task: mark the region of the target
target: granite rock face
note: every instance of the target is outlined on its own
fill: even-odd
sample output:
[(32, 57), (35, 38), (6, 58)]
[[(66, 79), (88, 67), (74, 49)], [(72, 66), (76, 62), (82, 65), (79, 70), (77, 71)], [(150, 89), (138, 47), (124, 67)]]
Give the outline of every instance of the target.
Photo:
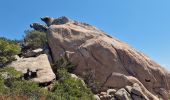
[[(170, 84), (169, 80), (170, 78), (169, 73), (158, 64), (142, 53), (139, 52), (127, 44), (119, 40), (108, 35), (95, 27), (85, 23), (81, 23), (76, 21), (71, 20), (65, 17), (56, 18), (45, 17), (41, 18), (47, 25), (47, 32), (48, 42), (52, 52), (52, 56), (54, 60), (58, 60), (62, 56), (66, 56), (72, 63), (77, 65), (77, 66), (74, 72), (76, 75), (83, 76), (83, 73), (88, 70), (92, 70), (95, 76), (95, 80), (101, 84), (102, 90), (106, 90), (110, 87), (118, 89), (123, 88), (127, 86), (131, 86), (135, 83), (139, 84), (142, 92), (146, 95), (149, 100), (158, 100), (158, 98), (162, 98), (163, 100), (167, 100), (168, 93), (170, 89)], [(163, 91), (157, 91), (161, 89)]]
[(32, 80), (37, 82), (40, 83), (45, 83), (52, 82), (55, 78), (56, 77), (52, 70), (50, 63), (48, 59), (48, 56), (46, 54), (42, 54), (36, 57), (22, 58), (18, 60), (11, 63), (10, 66), (14, 67), (17, 71), (20, 71), (25, 74), (28, 73), (28, 69), (29, 71), (30, 72), (35, 74), (37, 75), (32, 76)]

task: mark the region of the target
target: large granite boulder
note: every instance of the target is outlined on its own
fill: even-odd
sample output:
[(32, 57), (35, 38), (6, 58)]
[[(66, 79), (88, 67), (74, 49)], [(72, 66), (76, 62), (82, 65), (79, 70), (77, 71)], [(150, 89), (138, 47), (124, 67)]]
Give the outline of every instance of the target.
[[(55, 74), (54, 74), (49, 61), (48, 58), (49, 57), (45, 54), (42, 54), (36, 57), (24, 58), (18, 60), (11, 63), (10, 66), (15, 68), (17, 71), (21, 71), (24, 75), (25, 74), (31, 72), (37, 74), (33, 76), (32, 79), (33, 80), (39, 83), (45, 83), (52, 82), (55, 78)], [(29, 72), (28, 71), (29, 69)]]
[[(142, 53), (139, 52), (127, 44), (119, 40), (108, 35), (95, 27), (88, 24), (73, 21), (65, 17), (61, 17), (56, 19), (47, 17), (41, 19), (47, 23), (47, 32), (48, 42), (52, 52), (53, 59), (56, 61), (62, 56), (66, 56), (72, 63), (77, 65), (77, 66), (74, 72), (76, 75), (83, 76), (83, 73), (89, 70), (93, 71), (95, 76), (95, 80), (100, 83), (102, 87), (101, 89), (106, 90), (110, 87), (115, 88), (120, 88), (124, 87), (128, 85), (131, 86), (135, 83), (139, 84), (143, 92), (151, 100), (157, 100), (159, 96), (159, 98), (165, 98), (165, 92), (167, 95), (170, 88), (170, 84), (168, 81), (170, 76), (168, 76), (168, 72), (164, 69), (158, 64)], [(164, 89), (163, 93), (157, 89)]]

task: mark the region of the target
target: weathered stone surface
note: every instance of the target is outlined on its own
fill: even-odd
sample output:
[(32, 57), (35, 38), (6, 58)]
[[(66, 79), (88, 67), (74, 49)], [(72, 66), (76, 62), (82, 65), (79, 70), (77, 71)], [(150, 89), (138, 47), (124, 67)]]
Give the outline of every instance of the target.
[(44, 83), (53, 81), (55, 79), (55, 75), (52, 70), (50, 64), (48, 60), (48, 58), (46, 54), (42, 54), (36, 57), (24, 58), (17, 61), (11, 62), (13, 63), (9, 65), (13, 67), (17, 70), (22, 72), (23, 73), (27, 73), (28, 68), (31, 72), (36, 72), (37, 76), (34, 78), (32, 79), (35, 81), (39, 83)]
[(65, 24), (71, 21), (71, 20), (64, 16), (60, 17), (55, 19), (56, 18), (50, 18), (52, 17), (44, 16), (46, 17), (42, 17), (41, 20), (45, 22), (47, 25), (48, 26), (52, 25), (56, 25)]
[[(48, 27), (47, 32), (48, 42), (52, 52), (53, 59), (56, 60), (60, 58), (60, 56), (65, 56), (69, 51), (74, 53), (70, 54), (68, 59), (73, 63), (77, 65), (77, 67), (74, 73), (80, 76), (89, 69), (94, 71), (95, 80), (101, 84), (103, 89), (111, 87), (116, 88), (120, 88), (124, 87), (128, 85), (131, 86), (135, 83), (139, 84), (141, 88), (143, 93), (151, 100), (158, 100), (158, 98), (153, 95), (161, 94), (154, 89), (159, 88), (163, 88), (167, 94), (170, 89), (168, 80), (170, 77), (167, 73), (161, 66), (150, 59), (150, 58), (139, 52), (127, 44), (119, 40), (108, 35), (102, 31), (90, 25), (84, 23), (80, 23), (75, 21), (65, 20), (65, 18), (60, 18), (56, 19), (48, 17), (41, 19), (46, 22)], [(57, 23), (54, 24), (54, 20), (57, 20)], [(161, 95), (163, 99), (165, 95)]]
[[(132, 94), (132, 98), (133, 100), (147, 100), (139, 96), (134, 94)], [(148, 100), (148, 99), (147, 99)]]
[[(142, 91), (141, 87), (136, 83), (134, 83), (132, 89), (131, 90), (131, 94), (134, 94), (134, 97), (136, 97), (132, 99), (137, 100), (135, 98), (141, 98), (143, 100), (149, 100), (149, 99)], [(132, 97), (133, 97), (133, 96), (132, 95)]]
[(121, 89), (120, 89), (115, 93), (115, 97), (119, 100), (132, 100), (130, 94), (123, 88)]
[(114, 97), (113, 97), (109, 100), (118, 100)]
[(111, 95), (104, 95), (99, 97), (101, 98), (99, 99), (104, 100), (110, 100), (111, 99)]
[(26, 58), (33, 57), (35, 57), (43, 53), (43, 49), (39, 48), (34, 50), (28, 51), (24, 53), (23, 54), (22, 56)]
[(46, 27), (46, 26), (39, 23), (34, 23), (29, 26), (32, 28), (34, 28), (34, 30), (45, 32), (46, 32), (48, 27)]
[(107, 95), (114, 95), (116, 92), (116, 90), (114, 89), (108, 89), (107, 91)]
[(131, 93), (132, 87), (130, 86), (126, 86), (125, 88), (128, 93)]
[(159, 97), (161, 98), (162, 95), (164, 97), (161, 99), (165, 100), (169, 100), (170, 98), (170, 94), (167, 93), (165, 89), (161, 88), (156, 88), (155, 90), (159, 93), (158, 96)]

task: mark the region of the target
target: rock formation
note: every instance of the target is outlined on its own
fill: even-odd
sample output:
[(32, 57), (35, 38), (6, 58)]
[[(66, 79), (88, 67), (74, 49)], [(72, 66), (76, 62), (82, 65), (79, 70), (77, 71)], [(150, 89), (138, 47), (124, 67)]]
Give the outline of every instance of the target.
[(112, 88), (119, 90), (115, 93), (117, 98), (128, 98), (130, 93), (123, 89), (127, 86), (135, 87), (134, 84), (138, 84), (136, 86), (137, 90), (133, 89), (131, 90), (132, 94), (136, 90), (134, 97), (130, 94), (132, 98), (139, 98), (135, 95), (139, 95), (146, 100), (158, 100), (160, 97), (164, 100), (168, 100), (168, 95), (170, 88), (170, 84), (169, 80), (170, 78), (169, 73), (165, 70), (158, 64), (145, 55), (139, 52), (127, 44), (119, 40), (108, 35), (95, 27), (88, 24), (73, 21), (65, 17), (61, 17), (56, 19), (48, 17), (43, 17), (45, 18), (41, 18), (47, 25), (47, 32), (48, 42), (52, 52), (52, 56), (55, 61), (61, 57), (67, 55), (67, 57), (72, 63), (77, 65), (77, 66), (74, 72), (77, 75), (83, 77), (83, 72), (84, 74), (88, 70), (94, 71), (95, 81), (100, 83), (101, 87), (101, 91), (107, 91), (107, 89)]
[(50, 63), (48, 59), (48, 56), (46, 54), (42, 54), (36, 57), (22, 58), (18, 60), (11, 63), (10, 66), (14, 67), (17, 71), (22, 71), (20, 72), (24, 73), (25, 77), (24, 75), (24, 79), (31, 79), (39, 83), (46, 83), (51, 82), (55, 79), (55, 75), (52, 70), (51, 67)]
[(34, 23), (30, 25), (31, 28), (35, 28), (33, 29), (36, 30), (46, 32), (47, 31), (47, 27), (46, 26), (39, 23)]

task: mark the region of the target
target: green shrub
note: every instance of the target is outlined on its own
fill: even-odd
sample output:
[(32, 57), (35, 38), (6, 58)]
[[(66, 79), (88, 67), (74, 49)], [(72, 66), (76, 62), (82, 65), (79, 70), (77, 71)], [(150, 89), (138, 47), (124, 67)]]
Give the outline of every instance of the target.
[(62, 68), (58, 70), (59, 80), (54, 83), (53, 91), (53, 95), (56, 95), (58, 99), (56, 100), (90, 100), (94, 99), (91, 97), (93, 96), (92, 93), (89, 88), (86, 87), (85, 84), (84, 85), (80, 79), (72, 78), (70, 74), (68, 73), (66, 69)]
[[(23, 97), (28, 98), (32, 100), (36, 100), (41, 97), (46, 95), (44, 94), (47, 93), (48, 93), (46, 89), (45, 91), (44, 89), (39, 87), (38, 83), (36, 83), (32, 81), (20, 80), (21, 75), (22, 76), (21, 72), (16, 71), (14, 68), (10, 67), (3, 67), (5, 68), (0, 68), (0, 94), (1, 96), (5, 96), (12, 100), (13, 97)], [(4, 75), (7, 75), (7, 77), (4, 77)]]
[[(58, 74), (58, 73), (57, 70), (60, 69), (64, 68), (65, 69), (69, 72), (71, 72), (69, 73), (73, 72), (76, 67), (76, 66), (77, 65), (73, 64), (64, 57), (60, 57), (53, 65), (52, 67), (54, 72), (57, 72), (56, 74)], [(57, 75), (57, 76), (58, 76), (59, 75)]]
[[(43, 88), (44, 87), (39, 87), (39, 84), (29, 80), (21, 80), (20, 76), (21, 77), (22, 76), (21, 72), (16, 71), (14, 68), (10, 67), (8, 67), (0, 68), (0, 96), (4, 96), (2, 97), (7, 98), (10, 100), (14, 100), (12, 99), (17, 98), (22, 99), (37, 100), (41, 98), (42, 98), (46, 100), (93, 100), (93, 95), (90, 89), (86, 87), (86, 86), (82, 81), (82, 80), (71, 77), (71, 74), (69, 73), (67, 68), (71, 68), (67, 66), (68, 65), (70, 66), (71, 63), (69, 64), (65, 62), (65, 59), (64, 62), (66, 66), (62, 63), (59, 64), (59, 61), (58, 63), (59, 65), (58, 70), (57, 68), (56, 75), (58, 76), (58, 80), (54, 82), (52, 86), (53, 86), (51, 90), (49, 92), (48, 90)], [(8, 77), (4, 78), (4, 74), (8, 75)], [(62, 65), (64, 66), (60, 66), (59, 66), (60, 65)]]
[(14, 78), (18, 78), (23, 75), (22, 74), (22, 73), (18, 71), (15, 70), (15, 68), (7, 66), (3, 68), (0, 68), (0, 72), (1, 74), (5, 72), (9, 74), (8, 75)]
[(25, 41), (26, 46), (30, 47), (32, 49), (40, 48), (44, 46), (45, 45), (47, 41), (46, 34), (47, 33), (43, 32), (32, 30), (29, 30), (25, 31), (25, 33), (26, 34), (24, 38), (24, 43)]
[(94, 99), (92, 97), (93, 95), (90, 89), (86, 87), (86, 86), (82, 81), (82, 80), (71, 77), (71, 74), (68, 72), (72, 72), (75, 68), (76, 66), (67, 60), (66, 58), (62, 57), (58, 60), (57, 60), (53, 66), (53, 68), (58, 80), (54, 83), (54, 86), (52, 90), (52, 91), (53, 92), (46, 97), (57, 98), (57, 100), (90, 100)]
[(20, 47), (15, 41), (9, 40), (5, 38), (0, 38), (0, 66), (4, 66), (5, 64), (14, 60), (15, 60), (14, 54), (15, 55), (19, 54), (21, 50)]
[(83, 71), (83, 78), (88, 87), (91, 88), (92, 92), (95, 93), (99, 93), (99, 92), (101, 89), (102, 85), (98, 82), (95, 80), (95, 71), (91, 69), (87, 69), (84, 73)]
[(15, 81), (12, 83), (12, 87), (10, 88), (11, 90), (10, 89), (11, 92), (9, 93), (14, 94), (19, 96), (23, 96), (37, 100), (39, 97), (44, 96), (44, 94), (40, 91), (41, 89), (38, 84), (32, 81)]

